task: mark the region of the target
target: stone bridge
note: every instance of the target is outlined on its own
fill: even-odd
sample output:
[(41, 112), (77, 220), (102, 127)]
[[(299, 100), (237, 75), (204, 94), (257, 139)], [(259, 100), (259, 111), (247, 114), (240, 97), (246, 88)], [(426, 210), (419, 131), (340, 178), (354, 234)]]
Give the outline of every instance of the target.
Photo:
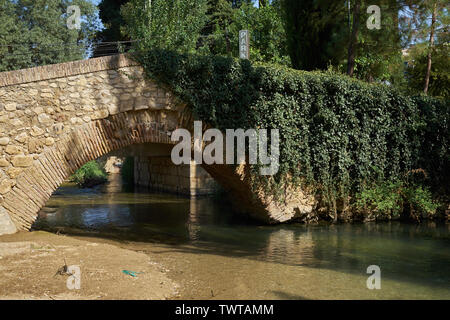
[[(194, 120), (188, 106), (173, 96), (169, 90), (144, 77), (143, 69), (135, 62), (124, 55), (111, 56), (0, 73), (0, 234), (11, 233), (21, 230), (29, 230), (41, 209), (59, 185), (85, 163), (112, 152), (136, 144), (173, 144), (169, 136), (173, 130), (180, 127), (192, 130)], [(287, 221), (298, 215), (311, 211), (311, 199), (298, 192), (288, 192), (289, 196), (280, 204), (262, 192), (252, 192), (249, 183), (249, 175), (245, 165), (235, 168), (225, 165), (210, 165), (203, 167), (214, 179), (231, 192), (239, 209), (263, 221), (271, 223)]]

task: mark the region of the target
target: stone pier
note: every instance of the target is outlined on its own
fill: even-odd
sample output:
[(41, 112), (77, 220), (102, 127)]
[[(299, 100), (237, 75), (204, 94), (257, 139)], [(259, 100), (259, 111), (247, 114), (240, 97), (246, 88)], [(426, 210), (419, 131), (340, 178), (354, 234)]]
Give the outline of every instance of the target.
[(214, 179), (200, 166), (195, 165), (192, 161), (190, 165), (174, 165), (169, 156), (153, 157), (144, 157), (140, 156), (134, 158), (134, 174), (135, 184), (142, 187), (146, 187), (152, 190), (174, 193), (189, 196), (199, 196), (212, 194), (217, 190), (218, 186)]

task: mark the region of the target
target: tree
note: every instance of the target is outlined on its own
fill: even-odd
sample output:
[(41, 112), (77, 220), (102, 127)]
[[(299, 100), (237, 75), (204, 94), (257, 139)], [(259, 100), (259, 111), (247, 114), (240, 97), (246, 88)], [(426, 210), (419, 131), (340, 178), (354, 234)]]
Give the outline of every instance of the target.
[(233, 8), (231, 1), (225, 0), (210, 0), (209, 5), (208, 22), (202, 33), (202, 38), (201, 43), (198, 49), (199, 53), (207, 54), (226, 55), (235, 57), (239, 57), (239, 31), (244, 29), (249, 31), (250, 35), (250, 60), (257, 61), (290, 65), (290, 61), (286, 48), (286, 39), (280, 6), (276, 1), (271, 3), (267, 2), (265, 6), (256, 7), (251, 1), (247, 2), (242, 2), (239, 7)]
[(235, 11), (233, 21), (230, 27), (233, 48), (234, 57), (239, 57), (239, 31), (244, 29), (249, 30), (250, 36), (250, 59), (253, 61), (291, 65), (287, 48), (286, 34), (284, 28), (281, 9), (277, 3), (273, 3), (257, 8), (251, 4), (245, 4)]
[(427, 58), (427, 67), (426, 71), (424, 89), (424, 93), (427, 94), (428, 90), (431, 71), (432, 55), (432, 51), (434, 47), (434, 36), (436, 25), (437, 7), (437, 3), (435, 2), (433, 3), (432, 16), (430, 29), (429, 46)]
[(206, 0), (132, 0), (120, 8), (125, 22), (122, 32), (131, 39), (140, 41), (136, 47), (137, 49), (156, 48), (168, 49), (183, 52), (195, 52), (200, 33), (206, 22)]
[[(448, 32), (449, 18), (447, 5), (447, 1), (441, 0), (416, 0), (408, 4), (409, 16), (403, 22), (405, 33), (405, 37), (409, 43), (420, 48), (426, 44), (426, 67), (424, 70), (422, 84), (423, 91), (426, 95), (429, 91), (433, 67), (432, 66), (434, 53), (438, 51), (442, 53), (448, 50)], [(419, 53), (418, 59), (414, 63), (416, 66), (422, 60)], [(416, 55), (421, 51), (416, 49)], [(416, 70), (422, 69), (419, 65)], [(411, 84), (416, 85), (415, 80)]]
[(5, 71), (24, 68), (31, 65), (32, 54), (27, 45), (20, 45), (18, 41), (19, 39), (23, 41), (28, 31), (25, 24), (17, 18), (15, 4), (8, 0), (0, 0), (0, 71)]
[(201, 37), (199, 45), (199, 52), (205, 54), (220, 54), (231, 55), (230, 25), (232, 24), (234, 15), (235, 8), (239, 7), (243, 4), (234, 2), (236, 1), (222, 0), (208, 0), (207, 7), (207, 21), (201, 33)]
[(96, 41), (104, 44), (100, 44), (94, 48), (93, 57), (113, 54), (119, 52), (119, 48), (117, 44), (113, 44), (110, 42), (126, 41), (130, 39), (128, 37), (121, 33), (121, 29), (124, 25), (124, 21), (120, 11), (121, 6), (129, 2), (131, 0), (101, 0), (98, 6), (99, 10), (99, 17), (103, 23), (104, 29), (98, 32), (96, 36)]
[[(353, 14), (354, 18), (357, 22), (357, 34), (350, 32), (350, 43), (347, 64), (347, 74), (369, 82), (377, 81), (380, 82), (387, 82), (393, 85), (403, 85), (403, 68), (401, 51), (402, 47), (401, 42), (401, 36), (399, 26), (399, 14), (402, 4), (397, 0), (379, 0), (378, 4), (381, 14), (380, 29), (370, 29), (366, 27), (366, 23), (372, 14), (367, 13), (367, 9), (374, 2), (361, 0), (360, 1), (355, 0), (353, 3), (354, 7)], [(359, 11), (359, 17), (355, 17), (355, 11)], [(360, 8), (356, 9), (358, 3), (360, 4)], [(355, 29), (355, 22), (351, 28)], [(353, 54), (350, 49), (354, 50)]]
[[(0, 18), (0, 70), (4, 71), (82, 59), (86, 54), (86, 47), (92, 38), (96, 28), (95, 21), (95, 6), (86, 0), (76, 0), (72, 1), (62, 0), (0, 0)], [(67, 9), (70, 4), (79, 6), (82, 17), (81, 29), (68, 29), (67, 24)]]
[(349, 76), (353, 76), (355, 64), (356, 48), (360, 26), (360, 18), (361, 2), (360, 0), (356, 0), (354, 5), (353, 12), (353, 21), (351, 35), (349, 42), (348, 52), (347, 67), (347, 73)]
[(109, 42), (119, 41), (128, 39), (121, 33), (120, 28), (124, 25), (124, 21), (122, 16), (120, 13), (120, 9), (122, 5), (126, 4), (131, 0), (101, 0), (98, 6), (99, 10), (99, 17), (104, 25), (104, 29), (98, 33), (97, 38), (102, 41)]
[[(441, 44), (438, 41), (433, 51), (433, 58), (429, 73), (429, 81), (427, 94), (434, 96), (440, 96), (448, 99), (450, 96), (450, 71), (449, 46), (448, 42)], [(423, 91), (424, 81), (424, 76), (427, 72), (429, 55), (428, 54), (428, 48), (426, 42), (415, 46), (409, 50), (407, 58), (408, 62), (408, 66), (406, 70), (409, 90), (412, 90), (418, 92)]]
[(344, 2), (332, 0), (306, 0), (302, 1), (294, 0), (281, 0), (281, 4), (283, 9), (286, 35), (287, 39), (287, 46), (293, 67), (297, 69), (309, 70), (322, 69), (326, 69), (329, 64), (338, 65), (345, 53), (344, 45), (346, 37), (345, 27), (346, 25), (346, 12)]

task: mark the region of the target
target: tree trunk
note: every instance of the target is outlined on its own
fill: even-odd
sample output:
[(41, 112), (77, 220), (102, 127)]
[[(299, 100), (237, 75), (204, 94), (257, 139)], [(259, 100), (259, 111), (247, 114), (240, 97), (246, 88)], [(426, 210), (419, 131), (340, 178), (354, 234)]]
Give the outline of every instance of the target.
[(259, 0), (259, 7), (261, 8), (262, 7), (266, 7), (267, 5), (268, 0)]
[(360, 10), (361, 2), (360, 0), (357, 0), (354, 6), (353, 13), (353, 20), (352, 31), (349, 43), (348, 52), (348, 59), (347, 74), (352, 77), (354, 72), (356, 52), (356, 48), (359, 29)]
[(434, 35), (435, 27), (437, 12), (437, 3), (435, 2), (433, 6), (432, 20), (431, 25), (429, 45), (429, 49), (427, 61), (427, 67), (425, 79), (424, 89), (424, 93), (427, 94), (428, 92), (429, 83), (431, 71), (432, 57), (432, 51), (434, 43)]

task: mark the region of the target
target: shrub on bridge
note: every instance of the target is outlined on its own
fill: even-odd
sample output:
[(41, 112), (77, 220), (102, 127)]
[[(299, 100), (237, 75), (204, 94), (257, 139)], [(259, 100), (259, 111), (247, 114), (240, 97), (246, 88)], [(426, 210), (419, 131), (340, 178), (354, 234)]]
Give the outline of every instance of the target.
[(448, 186), (449, 172), (449, 131), (450, 111), (449, 102), (422, 96), (407, 96), (385, 85), (370, 84), (341, 75), (319, 72), (304, 72), (274, 65), (253, 65), (248, 61), (216, 56), (182, 55), (166, 51), (153, 50), (137, 54), (136, 58), (144, 67), (149, 77), (168, 85), (173, 92), (190, 105), (196, 117), (219, 129), (236, 128), (279, 128), (281, 137), (280, 158), (280, 170), (276, 177), (266, 178), (277, 183), (284, 177), (289, 176), (298, 181), (305, 181), (314, 187), (318, 195), (332, 212), (345, 211), (344, 204), (357, 205), (356, 196), (378, 181), (404, 181), (407, 173), (414, 169), (423, 168), (427, 175), (426, 183), (434, 188)]

